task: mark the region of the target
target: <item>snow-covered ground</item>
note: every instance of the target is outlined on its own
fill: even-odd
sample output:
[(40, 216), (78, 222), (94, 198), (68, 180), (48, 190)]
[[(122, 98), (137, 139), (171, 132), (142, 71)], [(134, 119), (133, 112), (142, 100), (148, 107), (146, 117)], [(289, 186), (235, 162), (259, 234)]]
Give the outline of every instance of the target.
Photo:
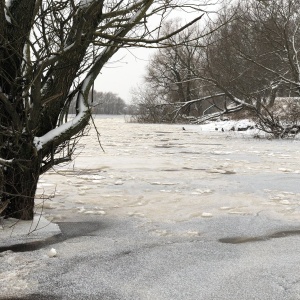
[[(38, 213), (43, 205), (43, 216), (49, 220), (60, 222), (78, 222), (90, 219), (109, 224), (113, 220), (121, 220), (127, 224), (140, 224), (135, 230), (146, 232), (137, 237), (139, 241), (146, 235), (155, 239), (202, 239), (203, 231), (210, 239), (244, 234), (248, 236), (263, 235), (266, 224), (286, 224), (298, 226), (300, 218), (300, 143), (299, 139), (281, 140), (255, 139), (256, 131), (229, 131), (233, 126), (240, 127), (241, 123), (218, 122), (200, 126), (192, 125), (171, 125), (126, 123), (124, 117), (106, 117), (96, 118), (96, 125), (101, 134), (102, 152), (93, 129), (88, 137), (83, 138), (78, 149), (78, 156), (72, 164), (55, 168), (40, 178), (36, 203)], [(46, 280), (51, 281), (45, 274), (45, 280), (34, 280), (32, 274), (37, 268), (46, 273), (54, 260), (48, 257), (49, 247), (30, 253), (19, 253), (5, 252), (0, 255), (0, 282), (1, 292), (23, 295), (29, 290), (39, 289), (41, 282), (46, 286)], [(82, 243), (78, 241), (59, 244), (56, 269), (68, 259), (86, 251), (81, 249), (89, 248), (94, 258), (98, 245), (89, 247), (86, 243), (97, 243), (89, 238)], [(110, 236), (102, 237), (103, 256), (110, 248), (116, 250), (118, 240), (123, 242), (118, 247), (125, 247), (133, 243), (130, 237), (134, 230), (118, 227), (123, 232), (113, 244)], [(167, 297), (155, 298), (155, 284), (149, 298), (136, 295), (121, 299), (172, 299)], [(217, 232), (211, 224), (219, 224)], [(201, 299), (190, 296), (186, 299)], [(129, 291), (130, 283), (125, 283)], [(223, 228), (222, 220), (227, 223)], [(120, 299), (111, 297), (102, 299)], [(203, 297), (202, 299), (220, 299)], [(276, 299), (271, 297), (258, 299)]]
[(265, 134), (254, 127), (256, 127), (254, 122), (250, 120), (246, 119), (241, 119), (243, 120), (236, 120), (216, 121), (214, 122), (212, 121), (202, 125), (189, 126), (189, 128), (193, 128), (193, 130), (198, 131), (220, 131), (224, 132), (229, 131), (242, 131), (247, 134), (253, 136), (259, 135), (264, 136), (265, 136)]

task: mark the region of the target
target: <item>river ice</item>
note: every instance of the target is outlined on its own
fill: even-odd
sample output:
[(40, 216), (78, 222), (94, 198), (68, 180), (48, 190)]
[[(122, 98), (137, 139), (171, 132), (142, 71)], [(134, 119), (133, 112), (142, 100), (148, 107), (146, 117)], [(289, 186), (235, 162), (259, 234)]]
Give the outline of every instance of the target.
[(298, 182), (300, 175), (299, 139), (283, 140), (253, 139), (254, 132), (246, 132), (214, 131), (221, 124), (213, 124), (201, 126), (184, 125), (185, 131), (178, 125), (137, 124), (125, 122), (124, 117), (96, 118), (97, 129), (101, 132), (101, 143), (105, 152), (100, 148), (93, 128), (89, 136), (82, 139), (78, 156), (71, 165), (58, 167), (44, 175), (40, 180), (37, 197), (51, 196), (50, 200), (44, 201), (44, 210), (47, 218), (55, 220), (63, 220), (77, 214), (80, 219), (80, 214), (123, 215), (151, 220), (172, 222), (188, 220), (192, 218), (209, 217), (226, 214), (253, 214), (262, 213), (271, 214), (279, 218), (298, 219), (300, 214), (299, 204), (300, 198), (300, 190)]
[[(52, 291), (48, 284), (53, 281), (57, 295), (75, 286), (80, 288), (83, 296), (76, 299), (91, 299), (86, 296), (93, 290), (96, 300), (101, 293), (95, 289), (110, 288), (115, 293), (119, 288), (122, 298), (112, 295), (102, 299), (178, 299), (184, 299), (177, 290), (189, 293), (185, 299), (253, 299), (256, 289), (247, 290), (251, 284), (243, 287), (243, 293), (248, 296), (235, 298), (220, 285), (229, 275), (242, 280), (242, 274), (252, 274), (246, 267), (253, 270), (254, 279), (261, 264), (256, 258), (256, 252), (270, 260), (271, 272), (280, 273), (280, 268), (275, 272), (272, 259), (281, 248), (268, 243), (269, 247), (253, 250), (238, 260), (240, 264), (231, 269), (234, 253), (240, 253), (236, 247), (233, 252), (228, 244), (221, 244), (216, 241), (240, 241), (234, 238), (226, 239), (227, 236), (258, 235), (258, 240), (269, 240), (265, 237), (272, 228), (287, 226), (299, 226), (300, 214), (300, 172), (299, 139), (275, 140), (252, 138), (257, 132), (226, 131), (233, 126), (227, 122), (199, 126), (193, 125), (184, 125), (138, 124), (125, 122), (125, 118), (104, 116), (95, 119), (104, 153), (99, 145), (93, 127), (89, 136), (84, 137), (78, 146), (77, 157), (71, 164), (57, 167), (42, 176), (39, 182), (36, 199), (37, 215), (41, 213), (48, 221), (63, 222), (70, 232), (72, 222), (77, 222), (73, 229), (90, 219), (107, 225), (103, 227), (100, 240), (89, 234), (77, 241), (75, 232), (71, 240), (36, 251), (23, 253), (3, 252), (0, 257), (0, 288), (3, 295), (21, 295), (34, 291)], [(180, 250), (178, 256), (168, 248), (175, 261), (182, 261), (182, 268), (175, 269), (164, 253), (151, 252), (150, 244), (174, 245), (174, 241), (199, 241), (202, 246), (193, 251), (194, 255), (206, 248), (204, 264), (194, 267), (195, 261), (184, 261), (182, 255), (193, 249), (191, 244)], [(127, 263), (121, 271), (122, 262), (115, 266), (109, 255), (121, 257), (131, 252), (144, 255), (139, 259)], [(272, 283), (269, 290), (265, 289), (267, 295), (257, 299), (294, 299), (280, 287), (272, 294)], [(299, 273), (294, 260), (285, 264), (285, 256), (281, 268), (293, 267), (297, 269), (293, 272), (289, 269), (285, 273), (293, 277), (294, 282), (298, 282)], [(141, 276), (134, 278), (142, 288), (137, 288), (134, 282), (126, 281), (125, 275), (131, 267)], [(181, 279), (183, 269), (196, 280), (193, 287)], [(91, 262), (89, 267), (79, 267), (81, 262), (86, 251), (90, 251)], [(165, 263), (172, 271), (170, 277), (160, 277), (159, 269)], [(220, 298), (207, 296), (211, 293), (209, 282), (219, 291)], [(102, 259), (103, 268), (95, 270), (95, 256)], [(57, 257), (50, 258), (48, 254), (52, 247), (57, 248)], [(84, 287), (81, 282), (84, 272), (91, 277)], [(240, 282), (233, 288), (242, 294)], [(206, 286), (197, 285), (198, 275)], [(56, 299), (75, 299), (70, 290), (70, 296)], [(213, 268), (214, 264), (219, 269), (218, 278)], [(161, 282), (166, 283), (162, 294), (160, 288)], [(263, 282), (257, 279), (253, 284), (258, 286)], [(147, 287), (149, 279), (154, 282), (152, 287)], [(278, 276), (275, 281), (281, 282), (283, 275)], [(69, 284), (70, 276), (75, 276), (74, 281)], [(111, 220), (121, 220), (112, 226)], [(299, 283), (294, 289), (295, 293), (300, 289)], [(160, 260), (155, 262), (159, 258), (165, 260), (161, 266)], [(121, 284), (114, 280), (119, 276)], [(90, 288), (93, 280), (99, 280)], [(75, 264), (70, 270), (71, 260)], [(216, 262), (216, 255), (222, 259)], [(149, 259), (149, 266), (143, 259)], [(269, 235), (272, 240), (277, 235)], [(283, 257), (287, 249), (282, 249)], [(229, 271), (224, 271), (223, 263)], [(221, 257), (228, 254), (229, 259)]]

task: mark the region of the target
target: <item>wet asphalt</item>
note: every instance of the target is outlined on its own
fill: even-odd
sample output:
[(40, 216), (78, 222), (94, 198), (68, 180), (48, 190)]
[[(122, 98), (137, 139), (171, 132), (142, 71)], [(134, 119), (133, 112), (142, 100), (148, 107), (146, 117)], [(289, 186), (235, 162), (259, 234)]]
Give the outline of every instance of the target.
[(35, 284), (29, 285), (25, 293), (7, 297), (3, 295), (0, 299), (79, 300), (91, 299), (96, 300), (142, 300), (146, 299), (165, 300), (202, 300), (220, 299), (293, 300), (300, 299), (300, 223), (280, 220), (263, 214), (256, 215), (237, 215), (194, 219), (187, 222), (171, 222), (167, 223), (149, 222), (135, 218), (114, 218), (106, 217), (100, 219), (96, 217), (59, 223), (61, 234), (33, 244), (28, 248), (20, 246), (12, 251), (21, 251), (34, 259), (40, 259), (47, 250), (53, 247), (57, 250), (57, 257), (41, 259), (41, 265), (30, 272), (27, 279)]

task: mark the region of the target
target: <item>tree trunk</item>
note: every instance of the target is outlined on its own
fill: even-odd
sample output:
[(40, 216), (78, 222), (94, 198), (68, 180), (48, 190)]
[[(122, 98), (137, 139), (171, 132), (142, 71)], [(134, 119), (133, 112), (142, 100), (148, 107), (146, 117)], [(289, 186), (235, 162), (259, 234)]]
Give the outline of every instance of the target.
[(38, 181), (40, 173), (40, 158), (36, 156), (33, 156), (29, 159), (22, 159), (25, 161), (17, 160), (11, 165), (6, 167), (3, 172), (4, 179), (3, 186), (2, 202), (8, 200), (11, 201), (3, 213), (4, 216), (24, 220), (32, 220), (34, 216), (34, 200)]
[(181, 111), (183, 112), (181, 113), (187, 116), (191, 115), (190, 114), (191, 109), (191, 105), (186, 105)]

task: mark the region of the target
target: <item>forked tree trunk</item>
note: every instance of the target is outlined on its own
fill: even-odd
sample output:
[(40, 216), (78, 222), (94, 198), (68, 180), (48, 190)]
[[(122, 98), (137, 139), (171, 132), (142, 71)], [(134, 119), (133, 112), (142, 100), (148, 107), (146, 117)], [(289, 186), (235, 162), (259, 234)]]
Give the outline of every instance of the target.
[(32, 156), (29, 158), (25, 158), (23, 163), (22, 160), (16, 162), (11, 165), (6, 167), (3, 173), (3, 188), (2, 201), (10, 200), (10, 202), (3, 214), (7, 217), (15, 218), (23, 220), (32, 220), (34, 216), (34, 200), (38, 181), (40, 173), (40, 158), (37, 156)]

